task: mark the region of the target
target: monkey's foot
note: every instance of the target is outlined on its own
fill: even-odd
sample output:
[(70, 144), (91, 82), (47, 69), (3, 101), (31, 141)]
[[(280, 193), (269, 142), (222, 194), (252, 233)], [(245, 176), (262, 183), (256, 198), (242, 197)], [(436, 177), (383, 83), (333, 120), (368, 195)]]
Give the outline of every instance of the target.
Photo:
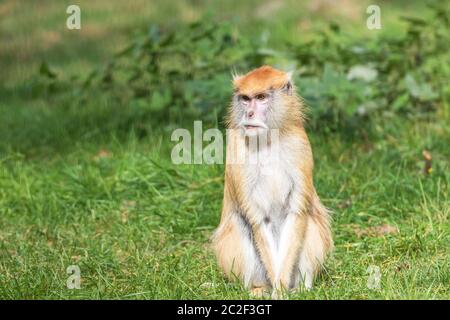
[(250, 292), (250, 295), (255, 298), (261, 298), (265, 297), (269, 295), (269, 291), (268, 290), (266, 287), (254, 287), (256, 288), (252, 288)]

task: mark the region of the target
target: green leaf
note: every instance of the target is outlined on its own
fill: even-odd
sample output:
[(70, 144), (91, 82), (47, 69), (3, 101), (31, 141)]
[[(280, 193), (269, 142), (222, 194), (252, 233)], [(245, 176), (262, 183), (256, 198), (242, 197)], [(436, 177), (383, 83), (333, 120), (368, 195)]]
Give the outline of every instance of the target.
[(419, 84), (410, 73), (405, 76), (404, 82), (406, 87), (411, 95), (414, 97), (424, 101), (428, 101), (436, 99), (438, 97), (437, 93), (433, 91), (431, 86), (429, 84), (425, 83)]
[(57, 74), (51, 70), (47, 62), (45, 62), (45, 61), (41, 63), (39, 70), (40, 75), (53, 79), (55, 79), (57, 76)]
[(391, 105), (391, 108), (396, 111), (397, 111), (405, 107), (407, 104), (409, 100), (409, 95), (408, 93), (404, 93), (396, 98)]

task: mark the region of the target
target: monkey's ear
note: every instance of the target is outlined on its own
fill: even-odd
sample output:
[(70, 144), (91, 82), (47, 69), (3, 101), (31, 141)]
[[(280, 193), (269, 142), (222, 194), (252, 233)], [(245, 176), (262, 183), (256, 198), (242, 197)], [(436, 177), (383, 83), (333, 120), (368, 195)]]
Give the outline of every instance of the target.
[(235, 88), (237, 87), (238, 80), (239, 81), (242, 77), (242, 75), (239, 75), (236, 70), (233, 70), (231, 73), (232, 77), (232, 81)]
[(287, 82), (283, 88), (285, 91), (287, 95), (291, 96), (293, 93), (293, 83), (292, 79), (293, 71), (290, 71), (286, 73), (287, 75)]
[(290, 81), (292, 84), (292, 80), (294, 72), (293, 70), (286, 72), (286, 74), (288, 81)]
[(283, 89), (286, 93), (287, 95), (291, 96), (293, 92), (292, 84), (291, 81), (288, 81), (283, 88)]

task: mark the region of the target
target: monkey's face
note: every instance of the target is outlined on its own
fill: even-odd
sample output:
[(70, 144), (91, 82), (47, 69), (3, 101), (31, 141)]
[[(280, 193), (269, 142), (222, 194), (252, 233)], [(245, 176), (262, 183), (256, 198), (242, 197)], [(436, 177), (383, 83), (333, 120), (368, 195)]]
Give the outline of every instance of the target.
[(288, 115), (288, 101), (287, 96), (292, 95), (291, 75), (268, 66), (264, 66), (250, 72), (243, 76), (233, 76), (233, 82), (235, 91), (231, 111), (231, 123), (232, 127), (243, 129), (244, 136), (254, 136), (262, 134), (269, 130), (282, 128)]
[(265, 133), (269, 130), (274, 129), (279, 129), (285, 117), (286, 111), (286, 107), (284, 101), (285, 96), (290, 88), (290, 83), (287, 86), (281, 89), (271, 89), (251, 95), (240, 93), (236, 93), (233, 100), (233, 120), (237, 127), (243, 130), (243, 134), (247, 136), (256, 136)]
[(267, 91), (268, 92), (263, 92), (252, 95), (242, 94), (237, 94), (236, 99), (238, 112), (236, 122), (246, 136), (254, 136), (262, 133), (269, 129), (268, 119), (270, 116), (269, 111), (272, 100), (272, 93)]

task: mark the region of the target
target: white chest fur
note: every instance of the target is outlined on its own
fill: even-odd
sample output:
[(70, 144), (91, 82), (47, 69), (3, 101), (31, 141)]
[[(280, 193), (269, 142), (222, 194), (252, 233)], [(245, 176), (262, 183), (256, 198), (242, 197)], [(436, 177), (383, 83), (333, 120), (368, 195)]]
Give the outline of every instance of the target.
[(249, 157), (243, 169), (245, 185), (244, 190), (249, 205), (259, 221), (265, 220), (267, 222), (277, 223), (282, 222), (289, 213), (294, 213), (298, 206), (296, 205), (297, 195), (300, 190), (301, 184), (301, 175), (295, 165), (295, 161), (291, 157), (277, 153), (282, 148), (274, 149), (268, 147), (257, 152), (249, 153)]
[[(302, 176), (295, 164), (297, 160), (293, 157), (294, 151), (290, 154), (278, 154), (269, 148), (258, 152), (250, 153), (248, 160), (244, 166), (243, 170), (245, 182), (244, 193), (254, 216), (262, 227), (263, 234), (266, 239), (272, 259), (274, 271), (279, 274), (283, 263), (282, 258), (286, 253), (289, 247), (289, 236), (285, 231), (287, 227), (292, 221), (292, 215), (299, 213), (302, 184)], [(289, 151), (289, 146), (279, 149)]]

